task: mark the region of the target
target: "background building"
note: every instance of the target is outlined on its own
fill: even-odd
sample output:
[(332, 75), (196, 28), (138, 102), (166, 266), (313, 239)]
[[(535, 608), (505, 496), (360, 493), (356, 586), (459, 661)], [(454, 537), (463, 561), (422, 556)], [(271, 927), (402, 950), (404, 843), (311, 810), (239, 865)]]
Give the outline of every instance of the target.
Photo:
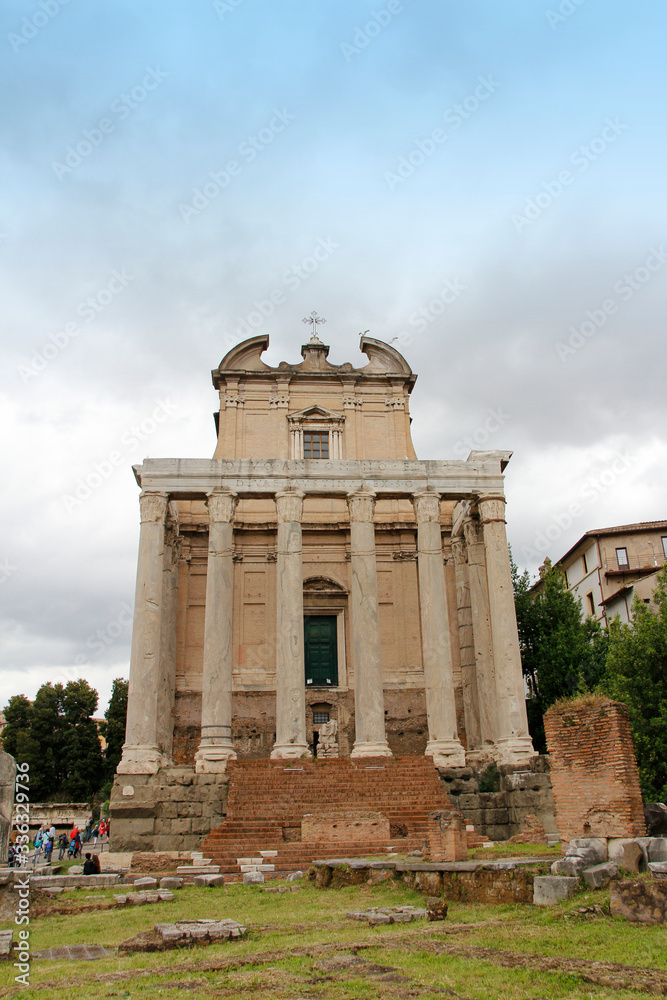
[(568, 588), (580, 600), (583, 617), (592, 616), (606, 624), (618, 615), (623, 623), (629, 620), (634, 596), (650, 604), (658, 571), (667, 558), (667, 521), (655, 521), (587, 531), (556, 564), (565, 572)]

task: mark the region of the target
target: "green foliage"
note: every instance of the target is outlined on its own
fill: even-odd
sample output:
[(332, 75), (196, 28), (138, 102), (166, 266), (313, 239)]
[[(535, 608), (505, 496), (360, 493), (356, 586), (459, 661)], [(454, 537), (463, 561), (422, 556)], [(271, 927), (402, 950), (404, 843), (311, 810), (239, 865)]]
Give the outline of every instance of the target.
[(105, 761), (105, 770), (108, 780), (112, 780), (117, 766), (121, 758), (125, 736), (128, 696), (128, 681), (117, 677), (113, 682), (111, 698), (105, 714), (105, 721), (101, 727), (102, 734), (106, 740)]
[(646, 800), (667, 802), (667, 567), (663, 567), (658, 576), (658, 583), (653, 598), (655, 611), (636, 598), (632, 610), (632, 622), (622, 625), (617, 618), (611, 625), (607, 667), (601, 685), (605, 693), (625, 703), (628, 708), (639, 769), (642, 792)]
[(32, 801), (52, 800), (64, 797), (72, 800), (89, 801), (99, 789), (103, 775), (102, 755), (97, 728), (91, 717), (97, 707), (98, 694), (85, 680), (69, 681), (66, 686), (45, 684), (40, 687), (32, 704), (24, 695), (13, 696), (4, 711), (7, 722), (2, 739), (3, 749), (20, 761), (30, 764), (30, 791)]
[(568, 590), (563, 572), (548, 563), (542, 578), (542, 589), (538, 593), (531, 592), (528, 572), (519, 575), (516, 565), (512, 562), (513, 583), (523, 671), (529, 693), (527, 706), (530, 731), (536, 748), (543, 753), (546, 749), (542, 714), (558, 699), (591, 690), (599, 683), (605, 668), (608, 635), (591, 617), (582, 622), (579, 603)]
[(500, 790), (500, 773), (497, 764), (493, 761), (482, 773), (479, 780), (479, 793), (487, 793), (496, 792)]

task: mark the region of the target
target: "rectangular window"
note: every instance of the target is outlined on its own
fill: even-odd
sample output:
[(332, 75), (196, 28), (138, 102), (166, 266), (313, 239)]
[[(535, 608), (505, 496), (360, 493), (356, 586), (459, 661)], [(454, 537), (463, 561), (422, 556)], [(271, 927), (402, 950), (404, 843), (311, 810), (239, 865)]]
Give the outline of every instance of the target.
[(592, 591), (586, 595), (587, 607), (587, 611), (589, 616), (596, 617), (596, 612), (594, 600)]
[(313, 711), (313, 720), (314, 724), (323, 724), (329, 722), (329, 713), (325, 711)]
[(629, 567), (627, 548), (616, 548), (616, 553), (618, 568), (621, 569)]
[(328, 432), (318, 432), (304, 431), (304, 458), (309, 459), (329, 459), (329, 436)]
[(663, 536), (662, 539), (663, 554), (667, 559), (667, 536)]
[(583, 553), (581, 558), (582, 558), (583, 569), (584, 577), (588, 572), (588, 568), (587, 561), (585, 553)]

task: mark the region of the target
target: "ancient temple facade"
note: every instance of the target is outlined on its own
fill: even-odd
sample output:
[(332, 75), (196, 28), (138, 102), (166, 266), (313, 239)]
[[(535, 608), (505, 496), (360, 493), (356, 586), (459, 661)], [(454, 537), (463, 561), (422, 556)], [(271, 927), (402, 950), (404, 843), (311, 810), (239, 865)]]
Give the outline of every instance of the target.
[(174, 768), (223, 780), (229, 760), (259, 758), (430, 756), (436, 766), (449, 768), (484, 762), (525, 766), (535, 755), (528, 732), (505, 523), (504, 471), (510, 452), (472, 452), (466, 461), (417, 460), (411, 439), (409, 401), (417, 378), (401, 354), (387, 343), (364, 336), (359, 344), (368, 363), (332, 365), (326, 347), (315, 335), (301, 348), (302, 362), (269, 367), (262, 359), (269, 337), (259, 335), (232, 348), (211, 375), (219, 397), (216, 450), (212, 459), (150, 459), (136, 467), (141, 517), (126, 740), (111, 803), (119, 816), (132, 814), (132, 798)]
[(268, 367), (261, 359), (269, 337), (249, 339), (229, 352), (212, 376), (220, 398), (214, 459), (147, 460), (135, 470), (140, 489), (141, 524), (127, 734), (120, 773), (153, 772), (174, 760), (205, 772), (222, 771), (228, 758), (253, 756), (296, 757), (317, 753), (320, 727), (334, 721), (339, 754), (355, 757), (426, 752), (439, 764), (460, 765), (483, 754), (503, 763), (517, 763), (533, 754), (527, 728), (506, 534), (503, 474), (509, 452), (473, 452), (466, 462), (418, 461), (410, 435), (409, 398), (417, 378), (395, 348), (364, 336), (360, 344), (369, 361), (364, 367), (330, 365), (327, 347), (315, 337), (302, 348), (302, 363)]

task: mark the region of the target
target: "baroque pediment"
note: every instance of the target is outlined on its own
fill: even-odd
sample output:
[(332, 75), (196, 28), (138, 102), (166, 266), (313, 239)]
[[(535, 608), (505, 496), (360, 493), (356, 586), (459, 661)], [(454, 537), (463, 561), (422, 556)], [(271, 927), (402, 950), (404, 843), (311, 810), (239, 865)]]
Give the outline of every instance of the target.
[(329, 409), (320, 405), (314, 404), (301, 410), (292, 412), (288, 416), (289, 421), (298, 423), (311, 421), (316, 422), (330, 423), (335, 422), (342, 422), (346, 419), (343, 414)]

